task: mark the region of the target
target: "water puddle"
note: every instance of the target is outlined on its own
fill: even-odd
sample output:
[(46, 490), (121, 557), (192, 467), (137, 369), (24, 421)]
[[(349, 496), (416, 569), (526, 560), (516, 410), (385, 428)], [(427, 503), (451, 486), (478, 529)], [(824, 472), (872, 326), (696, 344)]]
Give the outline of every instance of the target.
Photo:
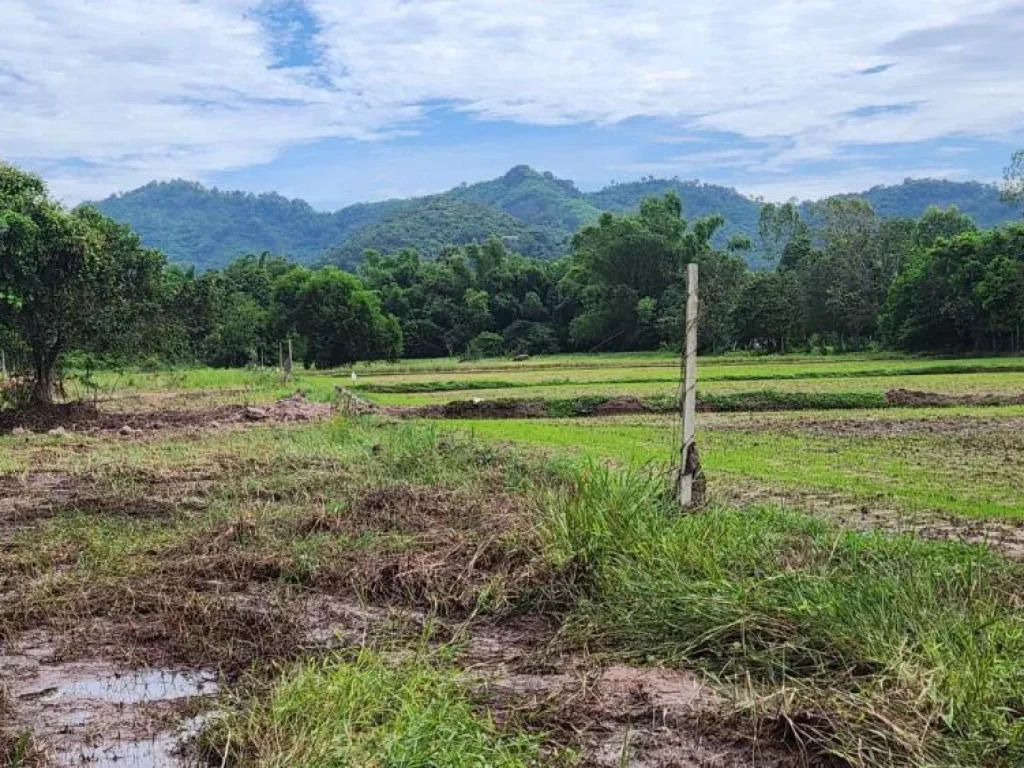
[(196, 734), (204, 721), (202, 715), (189, 717), (186, 704), (198, 697), (211, 697), (218, 691), (214, 675), (209, 671), (154, 669), (127, 670), (100, 662), (54, 662), (51, 648), (39, 642), (15, 653), (0, 654), (0, 676), (10, 692), (17, 729), (29, 728), (48, 749), (55, 763), (61, 766), (87, 766), (107, 768), (141, 768), (189, 765), (181, 753), (181, 741)]

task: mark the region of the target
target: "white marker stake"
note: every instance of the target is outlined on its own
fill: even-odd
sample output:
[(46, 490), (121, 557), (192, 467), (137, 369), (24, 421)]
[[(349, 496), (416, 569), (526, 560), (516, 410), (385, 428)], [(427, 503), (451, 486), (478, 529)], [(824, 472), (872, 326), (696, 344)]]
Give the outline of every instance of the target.
[(682, 408), (682, 442), (680, 462), (680, 479), (679, 498), (681, 506), (687, 508), (692, 502), (694, 478), (693, 468), (689, 466), (688, 458), (695, 439), (697, 352), (698, 284), (698, 264), (689, 264), (687, 270), (686, 333), (685, 339), (684, 364), (685, 387)]

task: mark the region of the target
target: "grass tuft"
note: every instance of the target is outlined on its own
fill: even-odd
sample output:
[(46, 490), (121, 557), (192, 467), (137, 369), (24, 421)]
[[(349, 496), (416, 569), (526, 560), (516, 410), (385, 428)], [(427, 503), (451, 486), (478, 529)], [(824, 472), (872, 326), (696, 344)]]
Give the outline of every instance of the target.
[(265, 697), (256, 699), (238, 714), (214, 724), (202, 737), (206, 754), (216, 757), (216, 764), (277, 766), (429, 766), (514, 768), (539, 764), (541, 736), (502, 733), (487, 712), (480, 711), (473, 703), (458, 670), (442, 657), (429, 657), (424, 651), (395, 661), (378, 652), (364, 648), (352, 653), (304, 663), (285, 674)]

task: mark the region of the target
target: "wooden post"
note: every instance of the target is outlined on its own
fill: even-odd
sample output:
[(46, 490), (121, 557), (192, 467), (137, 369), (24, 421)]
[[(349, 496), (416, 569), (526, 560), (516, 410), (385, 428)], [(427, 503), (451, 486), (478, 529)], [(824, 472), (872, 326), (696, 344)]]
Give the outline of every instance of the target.
[(285, 363), (285, 376), (291, 376), (293, 371), (293, 359), (292, 340), (290, 335), (287, 340), (287, 357)]
[(695, 442), (696, 388), (698, 300), (698, 264), (689, 264), (687, 268), (687, 293), (685, 321), (684, 376), (684, 392), (681, 404), (682, 430), (682, 440), (680, 460), (680, 473), (679, 496), (680, 505), (685, 508), (702, 501), (702, 493), (694, 494), (695, 484), (700, 471)]

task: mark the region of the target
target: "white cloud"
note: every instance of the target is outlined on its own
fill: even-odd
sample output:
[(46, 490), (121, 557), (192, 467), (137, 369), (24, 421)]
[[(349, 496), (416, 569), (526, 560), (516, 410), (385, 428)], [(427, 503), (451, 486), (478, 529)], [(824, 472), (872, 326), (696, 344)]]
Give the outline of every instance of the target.
[[(262, 24), (260, 12), (275, 0), (5, 0), (0, 39), (0, 153), (48, 172), (55, 188), (70, 199), (98, 195), (160, 177), (202, 177), (271, 160), (291, 145), (332, 137), (371, 139), (384, 137), (441, 100), (478, 119), (549, 125), (612, 123), (636, 117), (658, 117), (680, 125), (680, 142), (695, 129), (733, 133), (740, 145), (733, 150), (683, 154), (690, 167), (713, 168), (716, 162), (764, 177), (765, 190), (798, 174), (802, 165), (843, 157), (853, 147), (967, 137), (1008, 138), (1024, 128), (1024, 60), (1017, 49), (1024, 36), (1024, 13), (1018, 0), (690, 0), (415, 0), (304, 0), (319, 27), (314, 46), (320, 59), (300, 67), (276, 67), (282, 26)], [(673, 139), (660, 130), (652, 144)]]

